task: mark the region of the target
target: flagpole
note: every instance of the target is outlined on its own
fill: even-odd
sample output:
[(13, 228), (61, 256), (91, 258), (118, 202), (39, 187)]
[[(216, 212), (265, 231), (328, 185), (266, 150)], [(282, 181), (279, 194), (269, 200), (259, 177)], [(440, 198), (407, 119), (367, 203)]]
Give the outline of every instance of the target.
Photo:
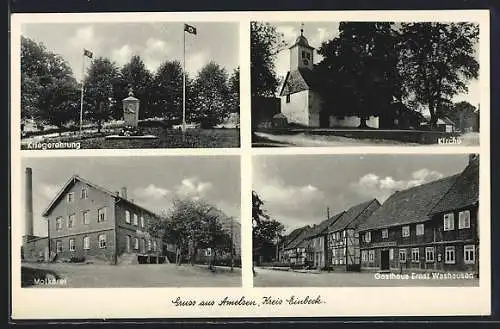
[(186, 110), (185, 108), (186, 104), (186, 81), (185, 74), (186, 76), (185, 63), (186, 62), (185, 55), (185, 44), (186, 40), (185, 35), (186, 35), (185, 28), (185, 24), (183, 27), (183, 104), (182, 123), (182, 131), (184, 132), (186, 128), (185, 114)]
[(84, 73), (85, 55), (83, 51), (82, 58), (82, 68), (81, 85), (80, 110), (80, 134), (82, 134), (83, 116), (83, 107), (84, 89)]

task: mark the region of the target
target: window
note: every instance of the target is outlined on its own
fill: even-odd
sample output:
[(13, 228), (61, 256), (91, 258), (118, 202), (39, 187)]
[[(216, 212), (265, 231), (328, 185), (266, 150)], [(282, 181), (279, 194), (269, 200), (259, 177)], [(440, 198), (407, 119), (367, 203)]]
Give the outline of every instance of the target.
[(208, 257), (210, 257), (212, 253), (211, 252), (211, 248), (207, 248), (205, 252), (205, 255)]
[(369, 250), (368, 256), (369, 258), (369, 262), (374, 262), (375, 254), (375, 250)]
[(146, 250), (146, 241), (143, 237), (141, 240), (142, 240), (142, 244), (141, 248), (142, 247), (141, 249), (144, 253)]
[(98, 210), (98, 222), (102, 222), (106, 221), (106, 207), (99, 209)]
[(88, 192), (86, 187), (85, 187), (81, 189), (81, 199), (87, 199), (88, 196)]
[(58, 231), (62, 230), (62, 228), (63, 218), (61, 217), (57, 217), (56, 220), (56, 231)]
[(383, 229), (382, 232), (382, 237), (383, 239), (387, 239), (388, 237), (388, 229)]
[(86, 250), (90, 249), (90, 237), (86, 236), (88, 237), (84, 237), (83, 242), (83, 248)]
[(368, 243), (371, 241), (371, 232), (366, 232), (364, 236), (364, 240), (367, 244)]
[(426, 262), (434, 262), (435, 247), (427, 247), (425, 248)]
[(155, 240), (153, 240), (153, 251), (158, 251), (157, 241)]
[(74, 199), (74, 192), (69, 192), (67, 195), (67, 203), (73, 203)]
[(137, 227), (138, 223), (138, 216), (137, 214), (133, 214), (133, 225), (136, 225)]
[(409, 237), (410, 235), (410, 226), (403, 226), (402, 229), (402, 237)]
[(302, 58), (306, 58), (306, 52), (304, 51), (302, 51)]
[(311, 57), (311, 54), (310, 53), (306, 53), (307, 60), (308, 59), (312, 58)]
[(466, 211), (459, 212), (459, 221), (458, 228), (461, 229), (470, 228), (470, 211), (468, 210), (464, 210)]
[(453, 246), (448, 246), (446, 247), (445, 248), (445, 263), (448, 264), (455, 264), (455, 247)]
[(454, 230), (454, 213), (444, 214), (444, 224), (443, 222), (444, 228), (443, 226), (444, 231), (447, 231)]
[(151, 251), (152, 249), (152, 242), (150, 238), (148, 241), (148, 251)]
[(419, 262), (419, 248), (412, 248), (412, 262), (417, 263)]
[(286, 97), (286, 103), (290, 103), (290, 94), (287, 94)]
[(139, 249), (139, 240), (138, 238), (134, 238), (134, 249), (137, 250)]
[(82, 211), (82, 220), (83, 224), (87, 225), (88, 223), (89, 225), (89, 212), (87, 209), (86, 211)]
[(144, 218), (142, 215), (140, 218), (140, 223), (142, 228), (146, 227), (145, 226), (145, 223)]
[(399, 259), (400, 263), (406, 262), (406, 249), (399, 249)]
[(419, 236), (424, 235), (424, 224), (417, 224), (416, 227), (416, 235)]
[(127, 209), (125, 212), (125, 219), (126, 223), (130, 223), (129, 224), (131, 223), (130, 217), (130, 213)]
[(104, 234), (100, 234), (102, 235), (99, 235), (98, 239), (99, 243), (99, 248), (106, 248), (106, 235)]
[(465, 245), (464, 248), (464, 264), (474, 264), (475, 262), (475, 246), (473, 245)]
[(62, 252), (62, 242), (61, 240), (57, 240), (56, 243), (56, 251), (58, 252)]
[(68, 216), (68, 228), (70, 228), (70, 230), (73, 226), (74, 228), (75, 218), (75, 214), (72, 214)]
[(394, 258), (394, 249), (390, 248), (392, 249), (389, 249), (389, 260), (393, 260)]
[(71, 251), (75, 251), (75, 239), (69, 239), (69, 250)]

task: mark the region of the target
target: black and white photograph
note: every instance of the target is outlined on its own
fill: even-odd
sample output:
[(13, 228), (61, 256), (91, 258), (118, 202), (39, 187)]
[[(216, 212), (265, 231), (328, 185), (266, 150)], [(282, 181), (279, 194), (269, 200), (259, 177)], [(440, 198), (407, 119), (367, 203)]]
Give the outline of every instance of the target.
[(140, 148), (235, 148), (240, 146), (239, 121), (239, 23), (229, 22), (89, 22), (85, 23), (26, 23), (21, 25), (20, 58), (20, 80), (21, 150)]
[(255, 287), (348, 287), (373, 286), (479, 286), (479, 154), (410, 154), (403, 155), (371, 154), (367, 155), (261, 155), (253, 157), (253, 194), (252, 198), (254, 283)]
[(239, 156), (206, 157), (180, 156), (166, 157), (158, 156), (126, 157), (86, 157), (83, 162), (81, 157), (49, 158), (26, 158), (22, 159), (24, 216), (16, 218), (23, 221), (23, 241), (21, 249), (21, 286), (28, 288), (101, 288), (124, 287), (241, 287), (241, 253), (240, 194), (240, 167)]
[(479, 41), (480, 25), (474, 22), (395, 22), (388, 21), (366, 22), (361, 21), (301, 22), (270, 22), (252, 21), (251, 26), (251, 84), (252, 146), (258, 147), (296, 146), (300, 147), (359, 146), (414, 146), (425, 145), (454, 146), (479, 146), (479, 116), (481, 93), (479, 53)]

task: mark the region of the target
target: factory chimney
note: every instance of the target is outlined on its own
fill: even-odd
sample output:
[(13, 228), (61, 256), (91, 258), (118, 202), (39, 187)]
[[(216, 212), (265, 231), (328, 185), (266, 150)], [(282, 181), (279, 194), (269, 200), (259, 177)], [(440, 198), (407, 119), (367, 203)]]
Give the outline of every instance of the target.
[(127, 199), (127, 189), (126, 187), (122, 187), (121, 190), (121, 196), (123, 199)]
[(25, 235), (28, 240), (33, 235), (33, 205), (32, 192), (33, 194), (32, 187), (32, 168), (27, 167), (25, 174), (25, 181), (26, 179), (25, 186)]

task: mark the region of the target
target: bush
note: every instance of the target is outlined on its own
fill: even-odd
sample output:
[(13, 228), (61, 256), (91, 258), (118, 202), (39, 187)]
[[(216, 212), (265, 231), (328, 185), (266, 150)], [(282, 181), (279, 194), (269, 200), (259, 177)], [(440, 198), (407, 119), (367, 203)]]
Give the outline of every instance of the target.
[(267, 267), (291, 267), (291, 264), (286, 263), (282, 262), (264, 262), (266, 263), (261, 263), (260, 266)]
[(72, 256), (69, 261), (71, 263), (81, 263), (85, 262), (85, 257), (83, 256)]

